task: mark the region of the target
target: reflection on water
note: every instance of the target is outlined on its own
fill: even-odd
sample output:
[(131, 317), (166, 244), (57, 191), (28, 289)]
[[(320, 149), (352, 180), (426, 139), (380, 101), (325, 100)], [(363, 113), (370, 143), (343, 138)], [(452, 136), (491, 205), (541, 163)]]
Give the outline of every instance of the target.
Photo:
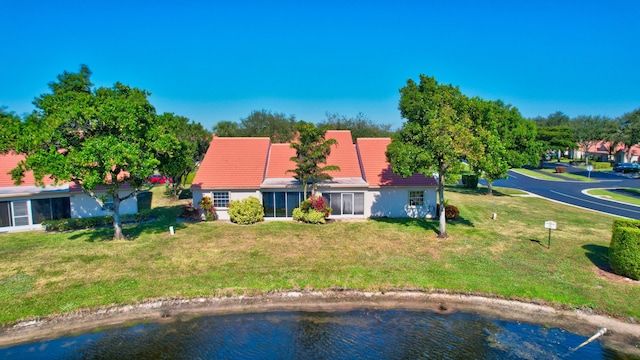
[(216, 315), (162, 324), (144, 324), (131, 327), (106, 330), (96, 333), (0, 349), (0, 357), (8, 359), (279, 359), (414, 359), (418, 358), (439, 359), (616, 359), (621, 355), (601, 346), (598, 340), (575, 352), (569, 350), (587, 339), (558, 329), (507, 321), (491, 319), (479, 315), (458, 313), (446, 315), (423, 311), (390, 310), (386, 311), (357, 310), (345, 312), (281, 312), (249, 314)]

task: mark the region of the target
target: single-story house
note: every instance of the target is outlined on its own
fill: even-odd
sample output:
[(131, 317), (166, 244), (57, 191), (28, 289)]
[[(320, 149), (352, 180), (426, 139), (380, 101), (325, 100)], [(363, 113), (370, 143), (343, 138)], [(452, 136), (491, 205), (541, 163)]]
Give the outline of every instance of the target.
[[(437, 181), (432, 177), (416, 174), (409, 178), (403, 178), (393, 173), (385, 155), (387, 146), (392, 140), (388, 138), (360, 138), (353, 144), (350, 130), (328, 130), (325, 137), (337, 140), (325, 165), (337, 165), (341, 170), (328, 172), (334, 179), (318, 184), (318, 191), (327, 201), (332, 209), (331, 218), (408, 217), (434, 217), (436, 208)], [(275, 144), (267, 137), (226, 138), (214, 136), (209, 148), (192, 183), (193, 203), (197, 204), (205, 195), (211, 197), (219, 219), (229, 219), (228, 206), (230, 201), (253, 196), (262, 201), (266, 219), (291, 219), (293, 210), (303, 199), (302, 186), (289, 171), (297, 167), (290, 159), (296, 155), (290, 144)]]
[[(16, 186), (11, 178), (10, 172), (24, 156), (10, 153), (8, 154), (0, 154), (0, 232), (4, 232), (41, 229), (41, 223), (46, 220), (70, 218), (84, 218), (88, 217), (110, 215), (110, 211), (102, 209), (93, 198), (83, 193), (80, 187), (74, 183), (69, 183), (54, 185), (53, 180), (47, 177), (43, 179), (44, 187), (37, 186), (32, 171), (27, 172), (21, 184)], [(138, 212), (137, 199), (132, 198), (123, 202), (120, 208), (121, 214), (133, 214)]]
[[(623, 144), (617, 144), (612, 149), (611, 144), (613, 143), (601, 140), (590, 146), (587, 151), (587, 154), (596, 157), (598, 161), (607, 162), (607, 161), (620, 162), (638, 162), (640, 157), (640, 146), (636, 145), (632, 146), (630, 150)], [(573, 158), (584, 158), (584, 153), (580, 150), (573, 150)]]

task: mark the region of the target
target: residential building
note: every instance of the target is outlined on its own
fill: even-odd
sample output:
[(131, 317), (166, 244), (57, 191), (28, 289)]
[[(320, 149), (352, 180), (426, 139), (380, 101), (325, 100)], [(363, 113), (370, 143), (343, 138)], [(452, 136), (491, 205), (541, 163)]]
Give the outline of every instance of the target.
[[(386, 149), (391, 140), (387, 138), (372, 138), (358, 139), (354, 144), (349, 130), (329, 130), (324, 137), (337, 140), (325, 165), (337, 165), (341, 170), (328, 172), (334, 179), (318, 184), (318, 193), (324, 196), (332, 210), (331, 219), (381, 217), (434, 217), (436, 208), (437, 181), (433, 178), (417, 174), (406, 179), (392, 173), (390, 165), (386, 160)], [(267, 137), (247, 138), (225, 138), (215, 136), (192, 183), (193, 201), (195, 205), (206, 195), (211, 197), (219, 219), (229, 219), (228, 202), (254, 196), (262, 202), (266, 219), (290, 219), (294, 208), (298, 207), (303, 198), (302, 187), (290, 171), (297, 167), (291, 159), (296, 154), (289, 144), (273, 144)]]

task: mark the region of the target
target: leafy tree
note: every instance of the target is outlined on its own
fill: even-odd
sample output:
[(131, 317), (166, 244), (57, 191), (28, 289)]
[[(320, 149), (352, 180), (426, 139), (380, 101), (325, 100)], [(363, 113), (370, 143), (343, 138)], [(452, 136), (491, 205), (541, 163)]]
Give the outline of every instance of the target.
[(213, 132), (216, 136), (223, 137), (239, 137), (243, 136), (240, 127), (238, 123), (230, 121), (221, 121), (213, 126)]
[(574, 135), (578, 145), (585, 155), (586, 162), (588, 163), (589, 158), (587, 155), (589, 148), (605, 138), (604, 123), (605, 119), (598, 116), (579, 116), (579, 117), (572, 119), (570, 123), (574, 131)]
[(390, 137), (392, 133), (390, 124), (377, 124), (368, 119), (364, 114), (360, 113), (354, 118), (349, 118), (336, 113), (334, 114), (326, 113), (326, 120), (320, 123), (318, 126), (333, 130), (350, 130), (354, 143), (357, 138), (371, 138)]
[(535, 164), (539, 157), (539, 147), (535, 140), (535, 127), (534, 123), (526, 120), (522, 117), (517, 109), (500, 101), (487, 101), (476, 97), (470, 100), (469, 109), (474, 125), (473, 130), (484, 147), (484, 153), (477, 163), (472, 164), (473, 170), (484, 176), (488, 184), (488, 194), (492, 195), (492, 183), (496, 180), (506, 178), (509, 167), (520, 167), (526, 164)]
[(438, 237), (447, 238), (446, 227), (444, 187), (446, 178), (460, 169), (462, 160), (466, 158), (471, 163), (476, 163), (482, 155), (483, 148), (479, 141), (471, 130), (474, 126), (467, 111), (468, 98), (461, 93), (458, 88), (451, 85), (441, 85), (432, 77), (420, 75), (420, 83), (416, 84), (412, 79), (407, 80), (407, 85), (400, 89), (401, 97), (399, 107), (402, 116), (407, 120), (397, 135), (393, 136), (386, 153), (393, 172), (404, 177), (409, 177), (418, 172), (430, 177), (435, 171), (438, 175), (439, 210), (440, 231)]
[(290, 147), (296, 150), (296, 156), (289, 159), (296, 163), (296, 169), (288, 170), (287, 171), (295, 174), (294, 178), (302, 184), (305, 200), (307, 194), (308, 184), (311, 183), (312, 194), (315, 194), (316, 189), (319, 182), (333, 179), (330, 175), (325, 172), (330, 171), (340, 170), (339, 166), (331, 165), (326, 165), (327, 159), (331, 152), (331, 146), (338, 143), (335, 139), (325, 139), (326, 128), (317, 127), (312, 123), (300, 121), (295, 128), (299, 135), (297, 141), (291, 143)]
[(292, 115), (288, 117), (282, 113), (273, 113), (264, 109), (259, 111), (254, 111), (239, 123), (228, 121), (223, 121), (219, 122), (213, 127), (213, 131), (217, 136), (226, 137), (269, 137), (273, 142), (280, 143), (284, 143), (289, 142), (294, 139), (295, 133), (294, 127), (296, 123), (295, 116)]
[(240, 128), (242, 136), (266, 137), (270, 137), (273, 142), (280, 143), (290, 142), (295, 137), (294, 128), (296, 121), (294, 116), (287, 117), (284, 113), (272, 113), (263, 109), (260, 111), (254, 111), (246, 118), (241, 120)]
[[(155, 110), (147, 99), (149, 92), (118, 83), (109, 88), (92, 89), (90, 78), (91, 72), (87, 66), (82, 65), (78, 73), (65, 72), (57, 77), (58, 81), (48, 84), (51, 92), (36, 98), (34, 104), (37, 110), (26, 118), (20, 137), (15, 143), (14, 150), (26, 156), (11, 173), (16, 183), (20, 183), (26, 171), (33, 170), (36, 181), (41, 185), (44, 175), (50, 175), (56, 183), (72, 181), (78, 185), (104, 209), (112, 210), (113, 216), (114, 239), (124, 239), (120, 216), (120, 203), (137, 195), (146, 179), (160, 163), (157, 158), (160, 154), (170, 153), (177, 145), (176, 138), (157, 125)], [(107, 197), (100, 196), (95, 191), (100, 188), (106, 189)], [(107, 200), (113, 202), (112, 206), (107, 206)]]
[(21, 120), (15, 113), (6, 111), (6, 108), (0, 106), (0, 153), (5, 153), (9, 151), (16, 142), (20, 133), (21, 125)]
[(170, 113), (164, 113), (158, 117), (158, 126), (162, 126), (167, 131), (175, 136), (178, 142), (176, 147), (172, 149), (171, 153), (166, 153), (160, 154), (158, 160), (161, 162), (157, 169), (163, 174), (173, 179), (167, 186), (168, 192), (172, 197), (177, 198), (186, 185), (187, 175), (195, 169), (197, 162), (202, 160), (208, 148), (211, 138), (211, 134), (199, 123), (190, 122), (188, 118)]
[(553, 126), (551, 127), (539, 127), (537, 130), (537, 137), (540, 142), (541, 148), (545, 153), (552, 150), (572, 148), (576, 148), (576, 141), (573, 130), (567, 126)]
[(621, 120), (619, 119), (606, 119), (603, 123), (603, 140), (607, 141), (608, 151), (608, 160), (613, 160), (613, 153), (616, 147), (622, 142), (624, 137)]
[(627, 158), (630, 158), (632, 146), (640, 144), (640, 108), (625, 114), (621, 118), (621, 130), (620, 143), (625, 145), (627, 154)]
[(539, 117), (532, 119), (538, 127), (560, 127), (558, 126), (566, 127), (570, 125), (570, 121), (571, 119), (562, 112), (558, 111), (549, 115), (545, 118)]

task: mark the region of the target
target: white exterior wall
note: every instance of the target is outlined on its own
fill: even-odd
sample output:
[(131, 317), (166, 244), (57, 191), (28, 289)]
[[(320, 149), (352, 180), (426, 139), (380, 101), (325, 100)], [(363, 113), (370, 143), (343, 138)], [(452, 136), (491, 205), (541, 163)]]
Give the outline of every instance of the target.
[[(247, 198), (251, 196), (258, 198), (262, 202), (261, 194), (259, 190), (230, 190), (229, 193), (229, 200), (232, 201), (237, 200), (241, 200)], [(227, 190), (192, 190), (193, 198), (193, 202), (194, 206), (199, 208), (197, 204), (201, 200), (204, 195), (209, 196), (213, 199), (212, 192), (223, 192)], [(228, 212), (228, 208), (221, 208), (217, 207), (215, 208), (217, 219), (222, 220), (230, 220)]]
[[(71, 218), (85, 218), (99, 216), (105, 216), (112, 215), (111, 211), (103, 210), (93, 198), (83, 193), (73, 193), (70, 195), (71, 211)], [(135, 196), (126, 200), (120, 204), (120, 215), (129, 214), (134, 214), (138, 212), (137, 199)], [(125, 192), (120, 196), (126, 196), (131, 192)]]
[[(394, 188), (388, 189), (383, 188), (379, 189), (373, 189), (365, 194), (365, 217), (381, 217), (400, 218), (404, 217), (419, 218), (430, 218), (435, 217), (435, 213), (437, 202), (437, 189), (433, 188), (422, 189)], [(409, 206), (409, 191), (424, 190), (424, 206)]]

